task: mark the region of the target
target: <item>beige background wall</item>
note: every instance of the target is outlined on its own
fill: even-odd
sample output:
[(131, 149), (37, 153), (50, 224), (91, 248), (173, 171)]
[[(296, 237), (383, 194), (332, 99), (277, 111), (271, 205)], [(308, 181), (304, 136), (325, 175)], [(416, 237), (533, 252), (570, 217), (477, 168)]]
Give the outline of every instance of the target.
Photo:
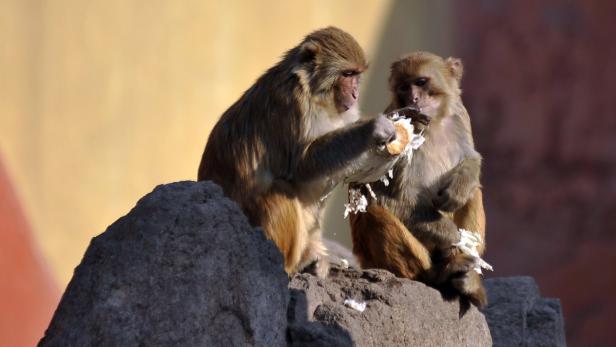
[(133, 206), (137, 199), (161, 183), (195, 178), (198, 162), (209, 131), (219, 116), (265, 69), (274, 64), (285, 51), (299, 42), (304, 35), (317, 28), (334, 24), (352, 33), (366, 50), (372, 53), (391, 2), (350, 0), (326, 1), (140, 1), (0, 0), (0, 149), (37, 236), (40, 245), (62, 287), (66, 284), (90, 239)]

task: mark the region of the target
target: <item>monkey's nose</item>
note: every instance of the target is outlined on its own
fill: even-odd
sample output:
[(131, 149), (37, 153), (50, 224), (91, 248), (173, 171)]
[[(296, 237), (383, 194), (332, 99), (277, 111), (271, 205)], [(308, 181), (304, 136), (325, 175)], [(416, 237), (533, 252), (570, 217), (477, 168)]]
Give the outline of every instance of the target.
[(352, 95), (353, 99), (357, 100), (358, 96), (358, 92), (357, 91), (353, 91), (351, 95)]

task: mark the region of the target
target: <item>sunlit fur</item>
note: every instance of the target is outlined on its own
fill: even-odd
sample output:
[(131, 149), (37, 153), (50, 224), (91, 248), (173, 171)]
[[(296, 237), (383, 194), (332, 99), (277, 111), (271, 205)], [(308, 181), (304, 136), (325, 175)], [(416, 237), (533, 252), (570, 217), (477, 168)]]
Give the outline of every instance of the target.
[[(410, 162), (404, 159), (398, 161), (394, 169), (394, 177), (388, 187), (379, 182), (372, 185), (379, 200), (370, 206), (367, 213), (360, 213), (352, 217), (351, 222), (355, 253), (363, 267), (379, 267), (388, 269), (398, 275), (423, 281), (436, 287), (452, 289), (478, 306), (486, 305), (486, 295), (478, 275), (470, 267), (472, 260), (451, 247), (459, 238), (458, 227), (477, 232), (485, 239), (485, 217), (479, 180), (481, 157), (474, 147), (469, 115), (462, 102), (460, 85), (463, 69), (461, 60), (452, 58), (444, 59), (428, 52), (416, 52), (405, 56), (392, 64), (389, 81), (392, 98), (387, 111), (411, 105), (419, 106), (422, 112), (429, 117), (430, 123), (423, 133), (427, 141), (414, 153)], [(483, 244), (479, 251), (484, 252)]]
[[(354, 71), (359, 75), (367, 66), (363, 51), (352, 37), (340, 29), (329, 27), (311, 33), (297, 46), (287, 52), (281, 61), (266, 72), (224, 113), (211, 132), (199, 168), (198, 180), (211, 180), (221, 185), (227, 195), (241, 206), (252, 225), (261, 226), (268, 237), (274, 241), (285, 257), (285, 269), (290, 275), (312, 260), (324, 258), (325, 248), (322, 243), (319, 222), (321, 218), (321, 197), (329, 193), (336, 183), (337, 175), (368, 147), (370, 124), (356, 125), (359, 115), (356, 103), (347, 111), (340, 113), (336, 102), (350, 96), (340, 95), (337, 86), (344, 71)], [(349, 147), (341, 149), (338, 143), (349, 140)], [(323, 276), (328, 270), (324, 263), (318, 274)]]

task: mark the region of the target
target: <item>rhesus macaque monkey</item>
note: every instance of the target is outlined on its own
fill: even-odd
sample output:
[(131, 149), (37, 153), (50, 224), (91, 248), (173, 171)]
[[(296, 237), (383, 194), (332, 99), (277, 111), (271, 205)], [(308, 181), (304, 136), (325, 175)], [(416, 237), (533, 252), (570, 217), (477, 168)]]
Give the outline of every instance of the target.
[[(478, 233), (485, 241), (485, 219), (480, 181), (481, 157), (474, 147), (469, 116), (461, 100), (460, 82), (463, 72), (462, 61), (454, 58), (444, 59), (428, 52), (417, 52), (405, 56), (392, 64), (389, 81), (392, 98), (386, 112), (405, 106), (416, 106), (429, 120), (429, 125), (424, 129), (425, 143), (414, 152), (410, 162), (403, 157), (395, 164), (392, 183), (387, 186), (379, 182), (371, 185), (379, 199), (369, 206), (366, 213), (359, 213), (351, 216), (353, 250), (362, 267), (385, 268), (399, 276), (423, 281), (430, 285), (457, 293), (479, 307), (485, 306), (487, 302), (485, 290), (477, 273), (472, 269), (473, 259), (452, 246), (460, 240), (459, 227)], [(478, 249), (481, 255), (485, 249), (483, 243)]]
[(211, 180), (220, 185), (228, 196), (240, 205), (252, 225), (262, 227), (267, 237), (275, 243), (284, 256), (285, 269), (289, 275), (313, 264), (316, 275), (323, 276), (327, 275), (326, 249), (321, 239), (320, 222), (324, 197), (355, 168), (353, 162), (365, 152), (393, 140), (396, 132), (391, 121), (382, 115), (370, 120), (360, 120), (358, 105), (360, 77), (367, 66), (363, 51), (351, 35), (335, 27), (329, 27), (310, 34), (297, 46), (288, 51), (280, 62), (267, 71), (224, 113), (211, 132), (202, 157), (198, 174), (198, 180)]

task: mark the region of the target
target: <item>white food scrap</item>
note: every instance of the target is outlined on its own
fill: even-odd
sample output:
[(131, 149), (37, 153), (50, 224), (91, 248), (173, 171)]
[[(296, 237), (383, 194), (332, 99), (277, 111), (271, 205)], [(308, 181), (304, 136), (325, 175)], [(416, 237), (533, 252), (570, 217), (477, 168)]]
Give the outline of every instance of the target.
[(388, 177), (384, 176), (379, 179), (386, 187), (389, 186), (389, 181)]
[(347, 259), (343, 258), (341, 259), (340, 260), (340, 266), (345, 269), (349, 268), (349, 261)]
[(460, 235), (460, 241), (452, 245), (459, 248), (463, 252), (468, 255), (469, 255), (475, 259), (475, 262), (473, 270), (482, 275), (482, 268), (488, 270), (493, 271), (493, 267), (482, 259), (477, 251), (477, 247), (483, 243), (481, 236), (477, 233), (469, 231), (465, 229), (459, 229)]
[(365, 186), (367, 189), (370, 195), (373, 200), (377, 200), (377, 196), (376, 195), (372, 189), (371, 185), (368, 183), (366, 184), (365, 185)]
[(366, 308), (367, 305), (366, 302), (358, 302), (353, 299), (347, 299), (344, 301), (344, 305), (356, 310), (360, 312), (363, 312)]
[(344, 218), (347, 218), (350, 213), (366, 212), (366, 209), (368, 205), (368, 201), (365, 196), (361, 193), (360, 189), (349, 189), (348, 193), (349, 197), (349, 203), (345, 204)]

